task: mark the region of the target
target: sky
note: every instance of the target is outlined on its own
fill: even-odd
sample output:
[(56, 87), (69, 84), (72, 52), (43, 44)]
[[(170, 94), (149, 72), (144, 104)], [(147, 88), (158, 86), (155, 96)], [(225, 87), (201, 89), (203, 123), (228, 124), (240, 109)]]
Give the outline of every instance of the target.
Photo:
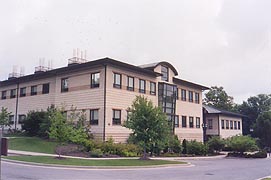
[(179, 78), (208, 86), (223, 86), (227, 93), (234, 98), (235, 103), (241, 103), (249, 97), (262, 93), (271, 94), (271, 0), (265, 0), (138, 0), (42, 0), (10, 0), (1, 2), (0, 11), (0, 81), (6, 79), (16, 65), (18, 73), (22, 67), (26, 75), (34, 72), (34, 68), (39, 65), (39, 59), (45, 59), (45, 63), (52, 60), (54, 68), (66, 66), (69, 58), (73, 57), (73, 50), (78, 48), (83, 51), (87, 50), (87, 60), (93, 60), (106, 57), (137, 65), (161, 61), (169, 61), (179, 72)]

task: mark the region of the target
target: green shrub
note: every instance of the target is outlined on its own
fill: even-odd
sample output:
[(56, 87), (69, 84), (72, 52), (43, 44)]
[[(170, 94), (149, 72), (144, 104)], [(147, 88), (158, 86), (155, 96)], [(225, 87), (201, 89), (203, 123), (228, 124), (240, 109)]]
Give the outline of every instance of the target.
[(187, 144), (187, 152), (188, 154), (201, 155), (206, 155), (208, 152), (208, 146), (203, 144), (203, 143), (195, 141), (195, 140), (191, 141), (188, 141)]
[(230, 138), (229, 138), (227, 142), (227, 146), (231, 149), (232, 149), (232, 151), (241, 153), (241, 154), (248, 151), (254, 151), (258, 149), (256, 142), (256, 140), (251, 137), (247, 136), (234, 136)]
[(40, 124), (45, 121), (46, 121), (47, 117), (47, 115), (45, 111), (29, 111), (26, 118), (22, 123), (22, 130), (25, 131), (26, 134), (30, 136), (38, 136), (40, 133)]
[(187, 154), (187, 140), (185, 138), (182, 142), (182, 148), (183, 146), (182, 154)]
[(101, 149), (94, 149), (90, 152), (90, 156), (93, 157), (100, 158), (98, 157), (103, 157), (103, 153)]
[(181, 153), (182, 151), (182, 146), (178, 138), (178, 136), (174, 135), (175, 136), (171, 136), (167, 144), (166, 143), (166, 147), (165, 152), (176, 153)]
[(245, 154), (245, 157), (248, 158), (267, 158), (267, 152), (265, 151), (258, 151), (258, 152), (251, 154)]
[(214, 136), (210, 138), (207, 143), (209, 148), (209, 151), (212, 153), (216, 152), (220, 152), (224, 147), (225, 145), (225, 141), (218, 136)]

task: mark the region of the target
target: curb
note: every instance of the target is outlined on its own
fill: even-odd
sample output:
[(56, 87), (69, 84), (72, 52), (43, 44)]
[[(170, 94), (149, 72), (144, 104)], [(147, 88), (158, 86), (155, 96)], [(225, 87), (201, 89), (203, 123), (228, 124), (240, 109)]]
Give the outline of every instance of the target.
[(30, 162), (13, 160), (5, 159), (3, 157), (2, 161), (10, 163), (26, 165), (29, 165), (42, 167), (61, 168), (68, 168), (73, 169), (71, 168), (88, 169), (105, 169), (103, 170), (110, 169), (108, 170), (113, 169), (136, 169), (157, 168), (161, 168), (180, 167), (190, 167), (194, 166), (194, 165), (190, 163), (182, 164), (175, 164), (159, 165), (141, 166), (84, 166), (66, 165), (50, 164), (38, 163)]

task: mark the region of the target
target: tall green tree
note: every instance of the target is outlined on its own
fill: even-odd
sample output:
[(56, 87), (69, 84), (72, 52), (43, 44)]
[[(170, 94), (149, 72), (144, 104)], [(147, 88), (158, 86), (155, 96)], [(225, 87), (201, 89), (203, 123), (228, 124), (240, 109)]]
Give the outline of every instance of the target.
[(231, 111), (233, 108), (234, 103), (233, 102), (233, 97), (228, 95), (224, 89), (223, 87), (212, 86), (210, 90), (205, 94), (205, 99), (204, 97), (203, 103), (207, 105), (212, 106), (217, 108)]
[(4, 127), (8, 126), (10, 127), (9, 117), (11, 113), (9, 112), (8, 112), (7, 108), (2, 107), (1, 109), (0, 116), (0, 125), (3, 131), (4, 129)]
[(261, 143), (261, 146), (264, 147), (271, 147), (271, 111), (267, 111), (269, 112), (263, 112), (263, 113), (259, 115), (254, 126), (254, 132), (255, 136), (259, 138)]
[(129, 109), (130, 112), (128, 116), (128, 120), (124, 124), (124, 126), (132, 130), (134, 138), (138, 145), (142, 147), (144, 151), (142, 159), (147, 159), (147, 154), (146, 150), (153, 146), (157, 144), (161, 144), (163, 141), (164, 145), (168, 140), (169, 135), (170, 137), (170, 129), (166, 115), (162, 112), (161, 108), (153, 106), (153, 103), (146, 98), (142, 96), (137, 96), (132, 105)]
[(259, 94), (259, 95), (248, 98), (246, 102), (245, 100), (241, 105), (237, 105), (236, 108), (238, 112), (242, 114), (248, 116), (243, 119), (243, 134), (245, 135), (253, 133), (250, 130), (256, 122), (256, 120), (261, 113), (271, 110), (271, 95), (263, 94)]

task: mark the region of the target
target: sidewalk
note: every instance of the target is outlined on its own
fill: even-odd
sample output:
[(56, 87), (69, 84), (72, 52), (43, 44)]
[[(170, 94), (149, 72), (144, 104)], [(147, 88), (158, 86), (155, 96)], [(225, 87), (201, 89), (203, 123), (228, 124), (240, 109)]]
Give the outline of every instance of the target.
[[(220, 155), (216, 156), (212, 156), (196, 157), (153, 157), (150, 159), (165, 160), (177, 161), (182, 160), (194, 160), (211, 159), (223, 158), (227, 155)], [(15, 150), (10, 150), (9, 148), (8, 153), (8, 154), (13, 155), (22, 155), (39, 156), (45, 156), (56, 157), (59, 155), (55, 154), (40, 153), (34, 152), (23, 151)], [(69, 156), (61, 155), (61, 157), (70, 158), (79, 159), (98, 160), (115, 159), (138, 159), (138, 157), (125, 157), (107, 158), (89, 158), (81, 157)]]

